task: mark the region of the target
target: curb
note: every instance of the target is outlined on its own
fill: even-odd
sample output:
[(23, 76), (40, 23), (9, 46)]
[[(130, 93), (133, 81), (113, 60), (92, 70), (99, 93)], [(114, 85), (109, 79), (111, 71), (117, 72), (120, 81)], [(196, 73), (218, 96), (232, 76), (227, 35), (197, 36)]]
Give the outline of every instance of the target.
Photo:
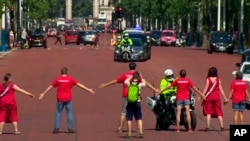
[(0, 58), (6, 57), (7, 56), (13, 52), (14, 51), (18, 49), (16, 48), (12, 48), (14, 49), (11, 49), (5, 52), (0, 51)]

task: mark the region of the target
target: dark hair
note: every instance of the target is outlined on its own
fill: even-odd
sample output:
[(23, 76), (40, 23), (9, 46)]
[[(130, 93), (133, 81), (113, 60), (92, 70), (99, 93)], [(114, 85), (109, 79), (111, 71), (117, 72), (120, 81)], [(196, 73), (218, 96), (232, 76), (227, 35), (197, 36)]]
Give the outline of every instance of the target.
[(138, 71), (135, 71), (133, 75), (132, 79), (139, 79), (140, 75)]
[(209, 68), (207, 77), (217, 77), (218, 75), (218, 71), (216, 67), (212, 67), (210, 68)]
[(4, 87), (8, 87), (7, 86), (11, 77), (11, 74), (10, 73), (6, 73), (4, 76), (4, 84), (3, 82)]
[(186, 76), (186, 70), (185, 69), (181, 69), (179, 73), (181, 78), (187, 77)]
[(68, 69), (65, 67), (64, 66), (61, 70), (61, 74), (63, 75), (64, 74), (68, 74)]
[(136, 63), (132, 62), (130, 62), (129, 65), (129, 69), (131, 70), (135, 70), (136, 68)]
[(242, 79), (243, 77), (243, 73), (241, 71), (237, 71), (235, 75), (236, 79), (239, 80), (237, 79)]

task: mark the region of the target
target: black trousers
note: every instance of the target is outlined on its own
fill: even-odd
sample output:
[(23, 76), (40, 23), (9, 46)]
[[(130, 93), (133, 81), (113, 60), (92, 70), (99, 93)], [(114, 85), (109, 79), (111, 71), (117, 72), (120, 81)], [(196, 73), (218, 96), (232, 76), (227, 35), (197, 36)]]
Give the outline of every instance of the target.
[(55, 44), (56, 45), (59, 41), (62, 46), (61, 38), (58, 38), (57, 36)]

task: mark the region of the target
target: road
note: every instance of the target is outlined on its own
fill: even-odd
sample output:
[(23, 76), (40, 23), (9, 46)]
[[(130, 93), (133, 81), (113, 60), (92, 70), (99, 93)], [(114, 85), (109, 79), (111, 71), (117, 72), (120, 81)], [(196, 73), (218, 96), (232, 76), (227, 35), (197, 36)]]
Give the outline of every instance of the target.
[[(0, 59), (0, 74), (2, 75), (7, 72), (13, 73), (13, 81), (19, 86), (35, 94), (36, 98), (32, 99), (24, 95), (16, 94), (20, 121), (19, 122), (21, 134), (20, 136), (13, 135), (13, 129), (11, 124), (5, 124), (4, 133), (0, 138), (1, 141), (99, 141), (107, 140), (112, 141), (119, 141), (124, 140), (125, 133), (115, 133), (117, 127), (120, 110), (121, 98), (121, 85), (116, 85), (101, 89), (97, 88), (100, 83), (109, 81), (115, 78), (124, 72), (128, 70), (128, 63), (113, 62), (113, 50), (109, 47), (111, 35), (101, 35), (100, 44), (100, 49), (93, 49), (89, 46), (85, 47), (74, 44), (64, 45), (54, 45), (55, 38), (48, 38), (48, 49), (40, 48), (35, 48), (22, 50), (18, 50), (5, 57)], [(146, 79), (157, 87), (159, 87), (159, 83), (166, 68), (171, 68), (175, 71), (175, 75), (178, 76), (178, 71), (184, 67), (187, 71), (187, 77), (191, 78), (196, 86), (203, 90), (207, 73), (209, 67), (214, 66), (218, 68), (223, 87), (227, 95), (229, 94), (229, 87), (230, 83), (233, 79), (231, 72), (237, 69), (235, 65), (240, 59), (240, 55), (236, 54), (230, 55), (222, 53), (207, 54), (206, 50), (199, 48), (152, 47), (152, 59), (145, 62), (137, 62), (138, 68)], [(144, 129), (144, 141), (164, 141), (168, 140), (175, 141), (229, 141), (229, 126), (233, 120), (233, 113), (231, 109), (231, 104), (223, 105), (225, 130), (224, 132), (220, 132), (220, 128), (217, 119), (212, 119), (210, 132), (204, 132), (205, 126), (205, 118), (202, 113), (201, 107), (199, 102), (196, 103), (196, 111), (198, 123), (195, 131), (191, 133), (183, 131), (179, 133), (174, 132), (176, 126), (170, 126), (170, 131), (155, 131), (155, 117), (153, 113), (146, 108), (146, 97), (154, 94), (149, 88), (144, 88), (142, 92), (143, 97), (142, 106)], [(85, 85), (92, 88), (96, 91), (96, 95), (92, 95), (78, 88), (73, 88), (73, 106), (76, 134), (67, 134), (66, 113), (63, 113), (61, 124), (61, 133), (56, 135), (52, 134), (54, 122), (56, 99), (55, 95), (56, 91), (54, 88), (42, 101), (38, 101), (38, 96), (51, 82), (54, 78), (60, 74), (60, 69), (64, 66), (69, 67), (69, 74)], [(249, 124), (250, 112), (246, 110), (245, 114), (245, 122)], [(135, 122), (133, 122), (133, 134), (136, 135), (136, 129)], [(139, 140), (135, 138), (130, 140)]]

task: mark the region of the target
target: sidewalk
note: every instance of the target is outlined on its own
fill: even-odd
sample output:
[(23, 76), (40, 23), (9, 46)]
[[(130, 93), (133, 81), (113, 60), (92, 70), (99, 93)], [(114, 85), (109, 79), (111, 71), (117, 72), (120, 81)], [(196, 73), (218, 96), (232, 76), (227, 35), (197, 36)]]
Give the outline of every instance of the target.
[(10, 54), (14, 51), (18, 49), (16, 48), (12, 48), (14, 49), (11, 49), (5, 52), (0, 51), (0, 58), (2, 58), (9, 55)]

